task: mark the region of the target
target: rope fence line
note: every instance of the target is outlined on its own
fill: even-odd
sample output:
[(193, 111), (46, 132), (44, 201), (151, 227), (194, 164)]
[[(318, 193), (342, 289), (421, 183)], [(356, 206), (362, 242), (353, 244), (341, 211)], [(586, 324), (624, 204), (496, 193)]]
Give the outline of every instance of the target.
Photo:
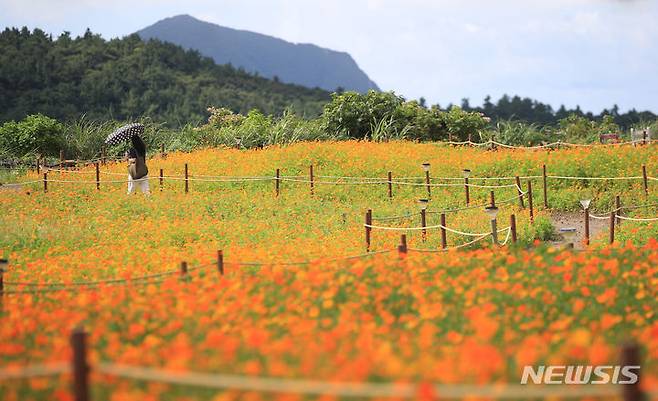
[(631, 221), (642, 222), (647, 222), (658, 221), (658, 217), (650, 218), (634, 218), (622, 216), (616, 216), (618, 219)]
[(448, 247), (444, 249), (430, 249), (414, 248), (408, 247), (407, 250), (416, 252), (425, 253), (437, 253), (446, 252), (452, 250), (460, 249), (469, 246), (482, 240), (492, 235), (488, 233), (469, 241), (459, 245), (451, 247)]
[(658, 140), (646, 139), (640, 139), (615, 143), (601, 144), (582, 144), (559, 141), (546, 144), (530, 146), (518, 146), (505, 144), (491, 139), (485, 142), (474, 142), (470, 140), (464, 141), (451, 141), (440, 143), (439, 145), (443, 144), (452, 145), (461, 145), (459, 146), (467, 145), (477, 147), (490, 146), (494, 145), (510, 149), (533, 150), (564, 146), (567, 147), (589, 147), (593, 148), (600, 147), (623, 146), (630, 145), (639, 145), (652, 144), (658, 141)]
[[(525, 385), (514, 383), (474, 384), (448, 384), (401, 382), (352, 382), (257, 376), (190, 371), (175, 371), (159, 368), (108, 362), (100, 362), (94, 365), (87, 364), (86, 341), (78, 351), (74, 350), (74, 355), (83, 355), (84, 379), (74, 374), (73, 378), (76, 395), (84, 394), (83, 400), (89, 400), (89, 389), (88, 376), (92, 371), (111, 377), (173, 385), (200, 387), (208, 389), (290, 394), (310, 396), (327, 396), (351, 398), (413, 398), (423, 391), (430, 390), (443, 399), (487, 398), (492, 399), (516, 399), (539, 398), (545, 399), (566, 398), (600, 398), (617, 397), (621, 393), (626, 393), (632, 385), (611, 384), (601, 385), (564, 385), (560, 386), (544, 384)], [(21, 367), (0, 369), (0, 380), (20, 380), (74, 373), (80, 363), (55, 362), (57, 363), (28, 365)], [(658, 391), (653, 390), (647, 393), (649, 398), (658, 396)], [(77, 385), (84, 380), (84, 386)]]
[[(121, 279), (113, 279), (90, 281), (62, 282), (34, 282), (10, 281), (0, 280), (2, 284), (9, 286), (38, 288), (39, 289), (21, 290), (0, 290), (0, 294), (14, 294), (50, 292), (63, 291), (71, 291), (81, 289), (95, 289), (104, 285), (123, 285), (127, 284), (140, 285), (146, 285), (161, 282), (165, 280), (153, 280), (182, 273), (180, 269), (175, 269), (162, 272), (129, 278)], [(297, 266), (314, 264), (320, 262), (327, 263), (371, 257), (377, 255), (395, 251), (395, 249), (385, 249), (358, 254), (340, 257), (328, 258), (319, 258), (310, 260), (289, 262), (274, 261), (260, 262), (236, 262), (224, 261), (222, 255), (221, 266)], [(200, 269), (211, 267), (216, 267), (220, 262), (216, 262), (205, 264), (185, 268), (185, 273)]]

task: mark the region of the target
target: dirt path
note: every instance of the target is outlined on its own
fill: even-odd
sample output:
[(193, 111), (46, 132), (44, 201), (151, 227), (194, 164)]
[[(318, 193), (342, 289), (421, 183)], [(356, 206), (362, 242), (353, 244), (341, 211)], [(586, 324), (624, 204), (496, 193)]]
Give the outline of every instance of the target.
[[(584, 239), (584, 212), (555, 212), (551, 214), (551, 221), (558, 236), (560, 228), (572, 227), (576, 228), (575, 249), (584, 249), (583, 241)], [(590, 239), (593, 239), (601, 235), (607, 235), (609, 228), (609, 220), (607, 219), (603, 220), (590, 218)], [(551, 242), (556, 246), (565, 245), (565, 242), (562, 238), (561, 240)]]

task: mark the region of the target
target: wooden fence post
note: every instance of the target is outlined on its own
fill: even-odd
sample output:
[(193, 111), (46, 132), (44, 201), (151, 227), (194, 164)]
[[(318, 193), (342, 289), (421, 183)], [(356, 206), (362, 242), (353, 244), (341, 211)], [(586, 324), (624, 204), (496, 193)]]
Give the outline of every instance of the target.
[(161, 158), (165, 158), (165, 146), (163, 142), (161, 145)]
[(40, 174), (41, 155), (38, 155), (36, 161), (36, 173), (39, 174)]
[(427, 190), (428, 198), (431, 198), (431, 182), (429, 168), (425, 173), (426, 188)]
[(188, 271), (188, 266), (186, 261), (182, 261), (180, 265), (180, 273), (182, 277), (185, 277), (187, 275)]
[(495, 195), (494, 190), (491, 190), (490, 193), (490, 206), (492, 207), (496, 207), (495, 202)]
[(511, 214), (510, 217), (510, 227), (511, 233), (512, 243), (517, 243), (517, 232), (516, 219), (515, 214)]
[(280, 193), (280, 169), (278, 168), (276, 169), (275, 186), (275, 196), (278, 197)]
[(547, 174), (546, 165), (544, 164), (542, 165), (543, 185), (543, 196), (544, 206), (547, 210), (548, 206), (547, 189)]
[(402, 234), (401, 236), (400, 243), (398, 246), (398, 251), (400, 258), (404, 258), (406, 255), (408, 251), (406, 234)]
[(96, 182), (96, 186), (97, 190), (100, 190), (100, 174), (99, 163), (97, 162), (93, 163), (95, 164)]
[(4, 274), (5, 270), (4, 268), (7, 264), (8, 263), (7, 259), (2, 258), (1, 260), (0, 258), (0, 297), (2, 297), (4, 290)]
[(614, 243), (615, 231), (616, 210), (612, 210), (610, 214), (609, 235), (609, 243), (612, 244)]
[(392, 172), (389, 171), (387, 175), (388, 181), (387, 180), (388, 188), (388, 197), (391, 198), (393, 197), (392, 182)]
[(615, 198), (616, 218), (616, 225), (620, 225), (621, 220), (619, 217), (621, 213), (621, 204), (620, 197), (618, 194)]
[(590, 245), (590, 218), (589, 207), (588, 207), (584, 209), (584, 219), (585, 219), (584, 223), (585, 235), (585, 243), (586, 245)]
[(427, 239), (427, 230), (424, 228), (427, 226), (426, 221), (426, 209), (421, 209), (420, 213), (421, 221), (421, 227), (423, 227), (422, 232), (422, 240), (424, 243)]
[(515, 176), (515, 182), (517, 187), (517, 191), (519, 199), (519, 204), (522, 209), (526, 208), (525, 207), (523, 197), (523, 193), (519, 176)]
[(89, 401), (89, 366), (87, 361), (86, 348), (86, 342), (87, 336), (85, 332), (82, 328), (75, 328), (70, 337), (70, 342), (73, 354), (72, 359), (73, 388), (74, 398), (75, 401)]
[(310, 188), (310, 194), (313, 195), (314, 195), (314, 171), (312, 163), (309, 167)]
[(446, 249), (447, 247), (447, 232), (445, 228), (446, 226), (446, 215), (447, 214), (443, 213), (440, 216), (441, 232), (441, 243), (442, 249)]
[(534, 216), (533, 201), (532, 186), (532, 182), (530, 178), (527, 183), (528, 187), (528, 194), (529, 214), (531, 223), (534, 223)]
[(641, 362), (640, 346), (633, 342), (629, 342), (621, 346), (620, 364), (622, 368), (626, 366), (633, 367), (633, 373), (637, 374), (637, 379), (635, 383), (621, 385), (622, 397), (624, 401), (640, 401), (644, 399), (644, 395), (641, 388), (641, 368), (640, 370)]
[(469, 183), (469, 179), (470, 178), (466, 177), (464, 179), (465, 193), (465, 197), (467, 207), (470, 203), (470, 198)]
[(189, 180), (188, 165), (186, 162), (184, 166), (185, 170), (185, 193), (188, 193), (189, 191)]
[(44, 172), (43, 175), (43, 187), (44, 193), (47, 193), (48, 191), (48, 185), (47, 172)]
[(366, 248), (366, 252), (370, 252), (371, 242), (371, 232), (372, 228), (369, 226), (372, 225), (372, 210), (368, 209), (365, 216), (365, 225), (366, 223), (365, 232)]
[(217, 253), (217, 265), (218, 271), (223, 277), (224, 273), (223, 252), (222, 250), (218, 250)]
[(646, 165), (644, 164), (643, 163), (642, 168), (643, 183), (645, 194), (645, 196), (648, 196), (649, 192), (648, 185), (648, 179)]
[(162, 167), (159, 171), (159, 179), (160, 191), (164, 190), (163, 189), (163, 185), (164, 179), (163, 170)]

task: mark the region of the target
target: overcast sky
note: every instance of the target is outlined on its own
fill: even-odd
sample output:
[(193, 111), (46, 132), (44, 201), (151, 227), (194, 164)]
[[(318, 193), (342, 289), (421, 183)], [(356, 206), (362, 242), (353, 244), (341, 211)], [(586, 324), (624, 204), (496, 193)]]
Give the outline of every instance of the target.
[(495, 99), (505, 93), (526, 96), (549, 103), (556, 107), (581, 105), (583, 109), (598, 112), (617, 103), (623, 111), (630, 108), (658, 110), (658, 0), (282, 0), (110, 0), (0, 0), (0, 25), (38, 27), (57, 35), (66, 30), (78, 36), (87, 27), (106, 38), (126, 35), (166, 17), (184, 14), (229, 27), (259, 32), (294, 42), (304, 42), (350, 53), (362, 69), (384, 90), (392, 90), (409, 98), (425, 97), (431, 103), (459, 103), (464, 96), (479, 105), (488, 93)]

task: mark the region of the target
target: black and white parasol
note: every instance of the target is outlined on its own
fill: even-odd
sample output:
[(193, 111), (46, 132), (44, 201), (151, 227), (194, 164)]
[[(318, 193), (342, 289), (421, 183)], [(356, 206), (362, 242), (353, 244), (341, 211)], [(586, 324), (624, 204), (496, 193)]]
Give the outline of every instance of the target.
[(121, 127), (109, 134), (105, 141), (106, 144), (111, 145), (116, 145), (120, 143), (125, 142), (129, 140), (133, 137), (144, 133), (144, 125), (140, 123), (133, 123)]

